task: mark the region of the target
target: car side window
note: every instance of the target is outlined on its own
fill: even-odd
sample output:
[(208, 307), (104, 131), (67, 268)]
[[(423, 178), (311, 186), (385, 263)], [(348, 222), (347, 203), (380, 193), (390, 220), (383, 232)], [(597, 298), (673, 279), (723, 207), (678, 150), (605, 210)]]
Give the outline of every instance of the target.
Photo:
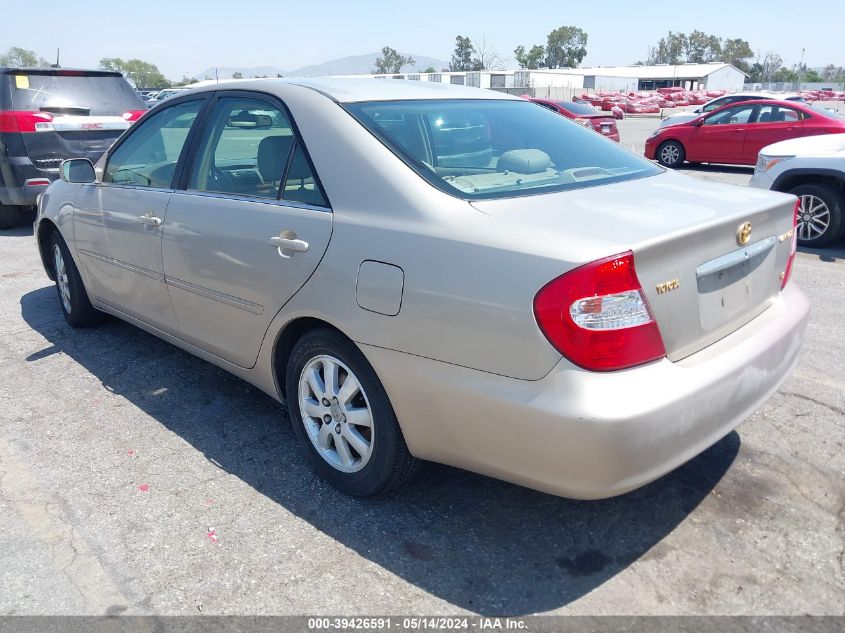
[(767, 105), (761, 107), (760, 111), (757, 118), (756, 123), (760, 124), (771, 123), (798, 122), (801, 118), (800, 113), (794, 109), (777, 105)]
[(718, 99), (702, 107), (702, 112), (709, 112), (717, 109), (734, 101), (731, 98), (727, 97), (722, 99)]
[(109, 157), (103, 175), (103, 182), (108, 183), (147, 187), (170, 188), (178, 160), (191, 128), (203, 104), (202, 99), (177, 104), (159, 111), (141, 120), (127, 138), (119, 145)]
[(744, 124), (748, 122), (757, 105), (737, 105), (715, 114), (704, 120), (704, 125), (710, 126), (713, 125), (736, 124)]
[(270, 103), (261, 99), (237, 97), (223, 97), (216, 103), (200, 143), (188, 188), (197, 191), (204, 191), (274, 199), (278, 197), (280, 186), (295, 140), (290, 121), (285, 113)]

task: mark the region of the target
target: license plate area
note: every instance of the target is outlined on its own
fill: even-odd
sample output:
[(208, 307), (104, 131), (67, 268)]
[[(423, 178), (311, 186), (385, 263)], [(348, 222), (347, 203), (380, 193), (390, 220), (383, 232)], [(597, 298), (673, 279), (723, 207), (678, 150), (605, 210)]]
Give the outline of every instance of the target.
[(775, 274), (776, 246), (777, 242), (776, 237), (769, 237), (705, 263), (695, 269), (698, 287), (701, 324), (704, 331), (712, 330), (753, 311), (771, 295)]

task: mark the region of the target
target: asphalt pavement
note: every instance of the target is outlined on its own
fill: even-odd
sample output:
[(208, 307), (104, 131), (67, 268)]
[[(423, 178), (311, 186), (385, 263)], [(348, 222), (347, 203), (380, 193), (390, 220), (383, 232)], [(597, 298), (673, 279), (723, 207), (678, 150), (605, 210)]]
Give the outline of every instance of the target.
[[(793, 278), (812, 300), (812, 319), (797, 367), (778, 393), (739, 428), (703, 454), (649, 486), (619, 498), (596, 502), (569, 501), (443, 466), (428, 464), (417, 479), (391, 496), (377, 501), (350, 500), (322, 482), (301, 458), (282, 407), (246, 383), (125, 323), (113, 319), (93, 330), (72, 330), (63, 321), (54, 289), (42, 270), (30, 227), (0, 234), (0, 517), (0, 614), (532, 614), (845, 614), (845, 334), (845, 247), (799, 253)], [(752, 174), (748, 168), (703, 168), (688, 171), (692, 176), (745, 184)], [(621, 126), (623, 145), (640, 145), (657, 121), (629, 118)]]

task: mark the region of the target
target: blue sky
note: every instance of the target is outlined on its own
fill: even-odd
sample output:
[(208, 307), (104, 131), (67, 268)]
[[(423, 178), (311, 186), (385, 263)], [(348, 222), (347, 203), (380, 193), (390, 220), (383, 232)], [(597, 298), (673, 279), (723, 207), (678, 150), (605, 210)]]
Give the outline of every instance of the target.
[(629, 64), (646, 57), (649, 47), (669, 30), (690, 32), (695, 28), (724, 37), (741, 37), (749, 41), (754, 51), (779, 53), (787, 64), (797, 63), (806, 47), (805, 62), (810, 66), (845, 65), (841, 31), (845, 18), (845, 2), (708, 0), (701, 2), (682, 0), (669, 3), (643, 0), (588, 2), (545, 1), (497, 3), (489, 0), (407, 2), (378, 0), (369, 2), (321, 1), (207, 0), (203, 2), (144, 0), (133, 2), (86, 0), (41, 0), (35, 10), (6, 11), (0, 31), (0, 51), (19, 45), (52, 60), (59, 45), (64, 66), (92, 67), (103, 57), (139, 58), (154, 63), (173, 80), (215, 65), (245, 67), (268, 65), (292, 69), (338, 57), (374, 52), (386, 44), (402, 51), (449, 60), (457, 33), (479, 40), (484, 34), (502, 57), (511, 58), (516, 44), (544, 43), (547, 32), (561, 25), (578, 25), (589, 33), (588, 55), (583, 65)]

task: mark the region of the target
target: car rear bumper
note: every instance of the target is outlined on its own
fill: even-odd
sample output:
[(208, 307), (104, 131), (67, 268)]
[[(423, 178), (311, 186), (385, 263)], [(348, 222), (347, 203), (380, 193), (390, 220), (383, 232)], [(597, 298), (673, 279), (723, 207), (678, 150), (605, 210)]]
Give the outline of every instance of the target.
[(30, 159), (26, 157), (5, 157), (0, 159), (0, 203), (7, 205), (26, 206), (32, 206), (36, 204), (37, 196), (45, 191), (51, 182), (57, 179), (59, 175), (58, 169), (54, 170), (42, 170), (33, 165)]
[(765, 312), (724, 339), (679, 362), (661, 361), (619, 372), (593, 373), (576, 368), (563, 360), (546, 377), (537, 381), (517, 380), (371, 346), (361, 346), (385, 384), (411, 452), (421, 458), (441, 462), (566, 497), (596, 499), (618, 495), (641, 486), (673, 470), (721, 439), (766, 401), (787, 376), (796, 360), (808, 317), (808, 300), (794, 284), (790, 284)]

